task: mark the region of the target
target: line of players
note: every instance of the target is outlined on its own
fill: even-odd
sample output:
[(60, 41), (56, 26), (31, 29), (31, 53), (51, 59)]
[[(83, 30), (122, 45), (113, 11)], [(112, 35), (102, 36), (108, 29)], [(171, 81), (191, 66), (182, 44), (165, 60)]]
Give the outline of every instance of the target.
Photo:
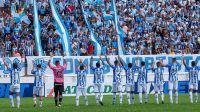
[[(116, 94), (119, 93), (120, 104), (122, 104), (122, 97), (123, 99), (122, 90), (122, 71), (124, 68), (126, 75), (126, 86), (127, 98), (128, 104), (134, 104), (134, 97), (135, 85), (134, 76), (137, 70), (138, 74), (137, 85), (138, 83), (139, 101), (142, 105), (142, 93), (144, 93), (145, 103), (148, 103), (147, 82), (147, 73), (150, 71), (154, 72), (154, 81), (155, 99), (157, 104), (159, 104), (158, 96), (160, 92), (162, 104), (164, 104), (164, 94), (163, 89), (164, 79), (163, 75), (164, 71), (164, 67), (167, 67), (169, 71), (168, 88), (169, 89), (170, 103), (173, 103), (173, 91), (174, 89), (176, 105), (178, 102), (178, 71), (182, 64), (177, 63), (176, 58), (173, 58), (171, 64), (164, 65), (161, 59), (156, 63), (156, 67), (154, 66), (155, 62), (154, 61), (151, 68), (147, 68), (144, 61), (141, 62), (140, 67), (138, 63), (138, 58), (136, 64), (129, 63), (127, 64), (122, 61), (121, 57), (115, 58), (114, 65), (111, 64), (106, 55), (105, 57), (108, 64), (113, 70), (113, 93), (112, 104), (114, 105), (116, 102)], [(90, 63), (90, 67), (94, 72), (94, 81), (93, 79), (96, 104), (99, 105), (99, 104), (103, 105), (104, 80), (105, 63), (100, 55), (99, 58), (102, 62), (102, 66), (99, 60), (94, 67), (92, 64), (93, 62), (93, 57), (91, 57)], [(48, 65), (53, 70), (54, 74), (54, 83), (55, 101), (55, 105), (60, 108), (62, 101), (62, 93), (64, 89), (64, 70), (67, 68), (66, 59), (63, 66), (61, 66), (59, 61), (56, 61), (56, 66), (51, 65), (51, 60), (50, 58)], [(20, 106), (20, 75), (21, 67), (17, 63), (13, 63), (13, 67), (11, 69), (5, 61), (5, 59), (3, 59), (5, 65), (10, 72), (11, 80), (10, 93), (11, 107), (14, 107), (13, 94), (16, 93), (17, 105), (18, 109)], [(45, 73), (42, 69), (41, 64), (35, 65), (33, 65), (32, 74), (34, 74), (35, 79), (34, 82), (33, 94), (34, 108), (37, 103), (37, 94), (40, 98), (40, 106), (41, 108), (43, 103), (44, 89), (44, 77)], [(193, 93), (195, 97), (195, 102), (199, 101), (198, 100), (198, 72), (200, 71), (200, 67), (196, 66), (195, 60), (191, 62), (191, 67), (185, 64), (184, 57), (182, 54), (182, 62), (188, 71), (189, 73), (189, 94), (190, 102), (193, 103)], [(79, 106), (79, 98), (82, 94), (85, 98), (85, 105), (88, 105), (88, 100), (86, 92), (86, 84), (87, 68), (84, 64), (80, 58), (79, 64), (76, 67), (77, 80), (76, 101), (76, 106)]]

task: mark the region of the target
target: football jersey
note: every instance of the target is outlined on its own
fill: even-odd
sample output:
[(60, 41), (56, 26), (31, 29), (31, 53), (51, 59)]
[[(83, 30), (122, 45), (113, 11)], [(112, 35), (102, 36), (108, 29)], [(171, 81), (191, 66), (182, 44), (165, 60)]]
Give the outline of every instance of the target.
[(125, 68), (124, 66), (124, 68), (126, 75), (126, 84), (134, 84), (134, 74), (137, 68), (135, 67), (130, 68), (126, 66)]
[(122, 78), (121, 74), (122, 70), (122, 66), (111, 66), (111, 67), (113, 70), (113, 83), (121, 82), (120, 83), (122, 82)]
[(91, 68), (94, 72), (94, 78), (93, 83), (97, 84), (104, 83), (104, 74), (105, 66), (99, 68), (95, 67), (92, 66)]
[(10, 71), (10, 77), (11, 85), (15, 86), (16, 85), (20, 84), (20, 71), (22, 70), (18, 69), (12, 69), (8, 70)]
[(138, 83), (141, 84), (146, 84), (147, 82), (147, 74), (150, 69), (143, 67), (138, 67)]
[(78, 70), (76, 71), (77, 77), (77, 87), (86, 87), (86, 77), (87, 73), (86, 70)]
[(165, 65), (168, 67), (169, 71), (169, 81), (177, 81), (178, 79), (178, 72), (181, 67), (181, 65), (177, 63), (173, 64), (171, 64)]
[(57, 83), (63, 83), (64, 81), (64, 71), (67, 66), (65, 63), (63, 66), (54, 66), (50, 65), (49, 67), (51, 67), (49, 68), (53, 70), (54, 78), (54, 82)]
[(155, 68), (153, 69), (154, 73), (154, 84), (163, 84), (164, 83), (164, 79), (163, 75), (164, 69), (163, 67), (158, 67), (160, 68)]
[(190, 67), (186, 66), (186, 68), (189, 72), (189, 82), (194, 84), (198, 84), (198, 74), (200, 70), (200, 67), (194, 66), (196, 67)]
[(40, 70), (36, 70), (32, 71), (32, 75), (33, 73), (35, 76), (34, 82), (34, 86), (39, 87), (45, 86), (44, 85), (44, 71)]

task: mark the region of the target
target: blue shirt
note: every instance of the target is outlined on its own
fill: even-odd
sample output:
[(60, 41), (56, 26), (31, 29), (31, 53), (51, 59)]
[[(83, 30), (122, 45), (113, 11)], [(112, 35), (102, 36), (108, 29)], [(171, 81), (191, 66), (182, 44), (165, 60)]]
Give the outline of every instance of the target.
[(105, 66), (99, 68), (95, 67), (92, 66), (91, 68), (94, 72), (94, 78), (93, 83), (97, 84), (101, 84), (104, 83), (104, 74)]
[(10, 73), (10, 81), (12, 86), (16, 86), (16, 85), (20, 84), (20, 75), (19, 75), (21, 70), (19, 69), (10, 69), (12, 68), (9, 69)]
[(86, 70), (76, 70), (77, 78), (77, 87), (86, 87), (86, 73), (87, 75)]
[(178, 81), (178, 72), (181, 67), (182, 66), (178, 63), (174, 63), (176, 64), (169, 64), (165, 66), (168, 67), (169, 71), (169, 81)]
[(44, 85), (44, 73), (45, 75), (44, 71), (40, 70), (35, 70), (31, 72), (31, 73), (35, 75), (34, 84), (34, 86), (39, 87), (43, 87)]
[(113, 83), (121, 83), (122, 82), (122, 78), (121, 74), (122, 70), (122, 66), (111, 66), (111, 67), (113, 70)]
[(164, 69), (163, 67), (158, 67), (160, 68), (154, 68), (153, 71), (155, 76), (154, 77), (154, 84), (163, 84), (164, 83), (164, 79), (163, 75)]
[(147, 82), (147, 74), (150, 69), (151, 71), (151, 69), (143, 67), (138, 67), (138, 83), (141, 84), (146, 84)]
[(196, 67), (192, 67), (186, 66), (186, 68), (189, 72), (189, 83), (196, 84), (198, 84), (198, 72), (200, 71), (200, 67), (194, 66)]
[(130, 68), (126, 66), (124, 68), (126, 75), (126, 84), (134, 84), (134, 74), (137, 68), (135, 67)]

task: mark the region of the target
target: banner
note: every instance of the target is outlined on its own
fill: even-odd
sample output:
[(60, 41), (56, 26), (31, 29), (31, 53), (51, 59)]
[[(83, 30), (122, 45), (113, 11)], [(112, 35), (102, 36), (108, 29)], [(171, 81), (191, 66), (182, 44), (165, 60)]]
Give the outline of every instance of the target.
[[(10, 72), (5, 66), (2, 58), (0, 58), (0, 77), (6, 77), (4, 76), (9, 77), (10, 73)], [(19, 68), (20, 64), (21, 64), (21, 58), (19, 57), (11, 57), (9, 58), (5, 58), (5, 62), (8, 64), (10, 68), (12, 68), (12, 64), (15, 63), (17, 63)], [(24, 74), (25, 76), (24, 62), (22, 65), (21, 73), (20, 71), (22, 77)]]
[[(132, 63), (134, 64), (137, 63), (137, 57), (139, 60), (138, 59), (139, 66), (141, 61), (144, 61), (146, 65), (145, 66), (149, 68), (151, 67), (153, 62), (157, 62), (161, 59), (163, 60), (163, 64), (168, 64), (172, 63), (172, 58), (176, 58), (178, 63), (182, 64), (181, 63), (182, 56), (180, 55), (122, 55), (121, 57), (125, 64)], [(63, 64), (63, 60), (64, 58), (67, 62), (67, 68), (64, 72), (65, 75), (68, 76), (74, 76), (75, 74), (75, 69), (79, 62), (79, 59), (82, 59), (84, 64), (87, 66), (87, 73), (90, 75), (94, 74), (93, 73), (89, 66), (90, 62), (90, 56), (69, 56), (65, 57), (59, 56), (54, 56), (56, 57), (52, 57), (51, 61), (54, 65), (55, 61), (59, 60), (61, 62), (61, 66)], [(52, 76), (53, 75), (47, 64), (50, 59), (50, 57), (46, 56), (39, 57), (35, 56), (36, 57), (29, 56), (31, 57), (27, 57), (28, 73), (29, 75), (33, 67), (33, 63), (38, 63), (42, 64), (42, 67), (46, 70), (45, 73)], [(191, 61), (195, 61), (197, 64), (197, 66), (200, 66), (200, 55), (196, 54), (197, 55), (192, 54), (194, 55), (185, 55), (184, 58), (186, 64), (190, 66), (191, 65)], [(104, 72), (106, 76), (108, 74), (111, 75), (112, 75), (112, 69), (107, 65), (106, 60), (104, 56), (102, 56), (102, 58), (106, 64), (105, 67), (106, 68)], [(183, 64), (182, 65), (179, 72), (180, 74), (184, 74), (187, 73), (185, 68)], [(109, 60), (110, 60), (111, 64), (114, 64), (115, 58), (116, 56), (108, 56)], [(93, 63), (94, 67), (96, 63), (96, 62), (100, 61), (98, 56), (94, 56)], [(168, 75), (168, 69), (166, 66), (164, 69), (164, 74)], [(122, 74), (125, 75), (125, 73), (123, 70)], [(148, 73), (153, 75), (152, 72), (150, 72)], [(155, 66), (156, 68), (156, 63)], [(137, 73), (136, 74), (137, 76)]]

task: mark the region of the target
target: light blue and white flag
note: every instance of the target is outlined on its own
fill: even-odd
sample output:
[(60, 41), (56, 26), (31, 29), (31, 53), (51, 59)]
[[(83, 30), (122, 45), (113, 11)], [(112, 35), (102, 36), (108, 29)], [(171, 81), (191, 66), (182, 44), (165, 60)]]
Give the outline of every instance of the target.
[(34, 4), (34, 32), (36, 45), (36, 49), (38, 54), (38, 56), (44, 56), (44, 53), (42, 49), (40, 35), (41, 29), (38, 15), (38, 11), (37, 7), (36, 0), (32, 1), (34, 2), (33, 6)]
[(64, 23), (57, 10), (55, 4), (53, 0), (49, 0), (50, 4), (53, 17), (55, 21), (56, 26), (58, 26), (57, 29), (58, 33), (62, 35), (61, 37), (62, 41), (63, 50), (65, 55), (68, 56), (70, 56), (72, 51), (72, 49), (70, 43), (70, 37), (69, 33), (64, 24)]
[(31, 22), (25, 12), (20, 13), (20, 14), (16, 12), (15, 7), (13, 4), (11, 7), (11, 14), (15, 22), (18, 23), (23, 21), (24, 22), (27, 24), (30, 24)]

